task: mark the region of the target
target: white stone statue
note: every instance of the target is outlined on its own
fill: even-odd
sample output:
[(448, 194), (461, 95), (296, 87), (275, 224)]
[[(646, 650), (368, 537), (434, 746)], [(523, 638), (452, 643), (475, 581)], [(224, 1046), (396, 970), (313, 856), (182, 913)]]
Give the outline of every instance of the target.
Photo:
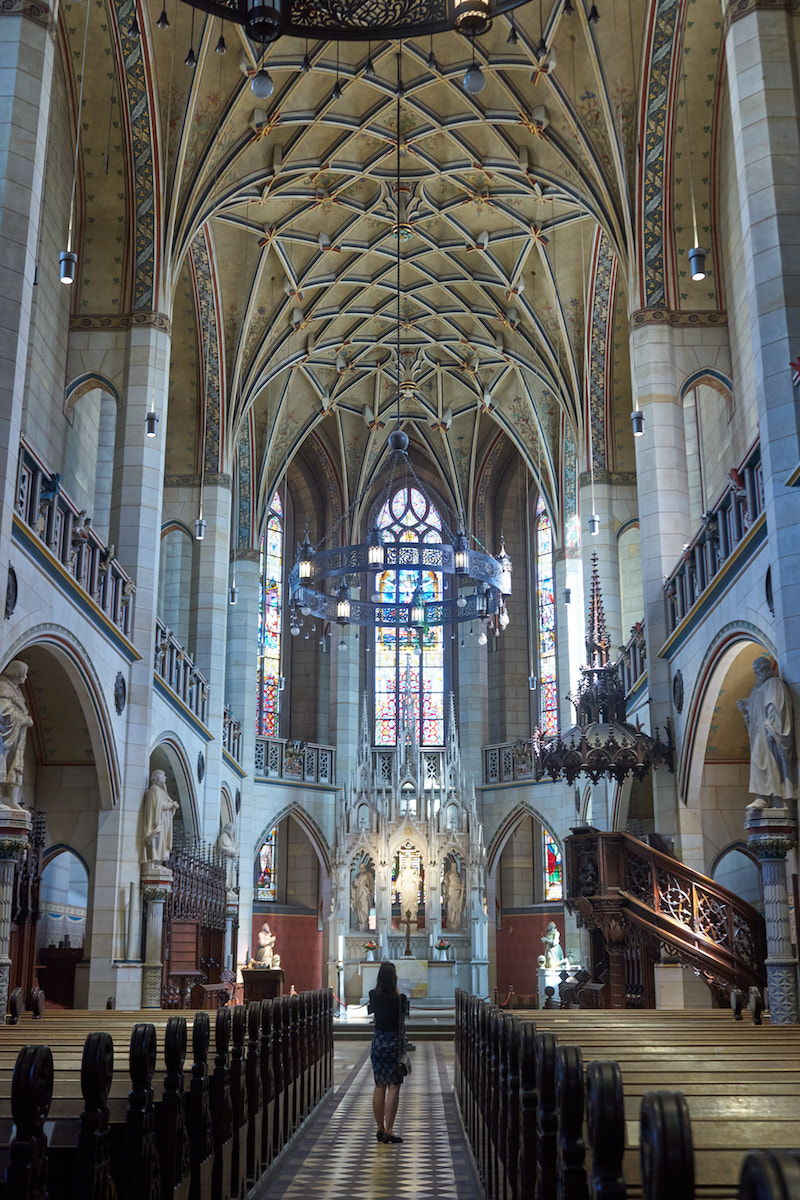
[(0, 676), (0, 807), (21, 809), (18, 798), (23, 780), (25, 747), (27, 731), (34, 723), (28, 711), (21, 686), (27, 678), (28, 665), (20, 660), (12, 660)]
[(546, 933), (541, 939), (545, 946), (544, 967), (548, 969), (561, 967), (565, 962), (564, 952), (560, 944), (560, 933), (554, 922), (550, 921), (547, 927)]
[(369, 917), (373, 894), (374, 882), (373, 876), (363, 861), (351, 883), (350, 894), (351, 911), (355, 916), (357, 928), (361, 931), (366, 931), (368, 927)]
[(222, 825), (216, 843), (216, 848), (220, 856), (224, 859), (226, 868), (226, 886), (229, 891), (235, 886), (235, 870), (238, 853), (238, 844), (234, 822), (230, 821)]
[(269, 925), (266, 921), (258, 935), (258, 945), (253, 955), (247, 964), (249, 968), (279, 969), (280, 964), (280, 956), (276, 954), (274, 949), (277, 938), (271, 932)]
[(786, 685), (778, 676), (770, 659), (760, 655), (753, 662), (756, 683), (747, 699), (738, 700), (737, 704), (747, 726), (750, 745), (750, 770), (749, 791), (755, 797), (748, 807), (761, 808), (769, 806), (773, 796), (780, 802), (796, 796), (796, 757), (791, 696)]
[(464, 900), (464, 883), (457, 866), (455, 859), (451, 859), (450, 864), (445, 874), (443, 882), (443, 897), (445, 901), (448, 931), (461, 929)]
[(144, 809), (143, 862), (158, 864), (165, 862), (171, 853), (173, 841), (173, 825), (174, 815), (179, 806), (179, 802), (171, 799), (166, 789), (166, 776), (164, 770), (154, 770), (151, 775), (150, 786), (145, 794)]
[(420, 884), (421, 880), (419, 872), (410, 860), (406, 860), (400, 872), (397, 885), (400, 897), (400, 921), (405, 921), (408, 912), (410, 912), (410, 920), (416, 923), (418, 912)]

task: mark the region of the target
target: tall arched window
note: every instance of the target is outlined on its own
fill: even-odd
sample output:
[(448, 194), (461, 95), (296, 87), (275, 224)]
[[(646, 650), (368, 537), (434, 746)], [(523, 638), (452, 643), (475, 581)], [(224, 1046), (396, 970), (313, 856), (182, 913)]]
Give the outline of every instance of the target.
[(538, 653), (540, 688), (540, 706), (539, 721), (541, 729), (548, 734), (556, 734), (558, 726), (558, 694), (556, 672), (555, 615), (553, 565), (553, 542), (551, 525), (541, 496), (537, 502), (535, 526), (538, 635)]
[[(401, 709), (407, 678), (414, 698), (418, 740), (421, 745), (444, 745), (444, 668), (443, 627), (437, 626), (419, 630), (392, 626), (377, 628), (375, 638), (374, 687), (375, 691), (375, 740), (377, 745), (387, 746), (396, 744), (401, 720)], [(386, 541), (441, 543), (442, 521), (433, 503), (415, 486), (401, 486), (384, 504), (377, 516), (377, 526), (382, 530)], [(397, 571), (391, 569), (378, 575), (376, 590), (382, 604), (410, 603), (416, 588), (420, 583), (426, 602), (442, 599), (441, 576), (435, 572)]]
[(281, 687), (280, 670), (282, 577), (283, 573), (283, 511), (280, 496), (275, 492), (260, 547), (260, 588), (259, 611), (258, 662), (257, 735), (275, 737), (279, 735), (279, 700)]

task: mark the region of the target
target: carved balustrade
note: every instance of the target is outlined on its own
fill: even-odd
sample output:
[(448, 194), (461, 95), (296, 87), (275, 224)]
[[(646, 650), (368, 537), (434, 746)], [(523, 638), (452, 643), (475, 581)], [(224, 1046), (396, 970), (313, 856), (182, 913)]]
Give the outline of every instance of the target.
[[(136, 584), (114, 556), (114, 547), (105, 545), (91, 525), (91, 518), (77, 508), (62, 487), (60, 474), (53, 473), (23, 440), (20, 447), (15, 510), (18, 518), (35, 536), (50, 555), (123, 635), (129, 638), (132, 627), (132, 602)], [(51, 578), (58, 581), (58, 575), (52, 571)]]
[(763, 987), (765, 980), (766, 935), (763, 916), (742, 899), (676, 859), (625, 833), (602, 832), (588, 828), (565, 839), (566, 905), (586, 927), (601, 929), (608, 948), (616, 948), (623, 959), (626, 945), (639, 934), (655, 948), (662, 946), (699, 972), (716, 993), (726, 994), (731, 987)]
[(242, 736), (241, 723), (232, 713), (230, 706), (226, 704), (223, 715), (223, 736), (222, 741), (223, 747), (236, 762), (241, 764), (242, 752)]
[(256, 737), (254, 771), (256, 777), (335, 786), (335, 751), (333, 747), (306, 742), (272, 737)]
[(179, 642), (161, 619), (157, 617), (156, 624), (154, 659), (154, 672), (170, 690), (193, 714), (201, 723), (205, 724), (207, 713), (209, 683), (195, 665), (193, 658)]
[(760, 445), (757, 440), (739, 465), (731, 470), (728, 482), (719, 499), (703, 516), (701, 527), (685, 548), (680, 560), (665, 581), (668, 631), (672, 633), (702, 596), (759, 519), (764, 510), (763, 478)]

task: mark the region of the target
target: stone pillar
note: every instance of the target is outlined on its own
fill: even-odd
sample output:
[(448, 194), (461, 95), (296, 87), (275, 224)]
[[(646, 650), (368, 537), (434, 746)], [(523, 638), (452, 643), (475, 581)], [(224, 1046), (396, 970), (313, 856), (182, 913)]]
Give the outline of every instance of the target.
[(478, 644), (480, 622), (475, 622), (470, 636), (470, 625), (466, 623), (458, 626), (458, 686), (455, 690), (458, 708), (458, 725), (461, 748), (462, 765), (467, 782), (472, 778), (478, 786), (483, 782), (482, 748), (488, 741), (488, 677), (487, 648)]
[(258, 613), (259, 595), (259, 561), (257, 549), (244, 549), (237, 552), (236, 567), (237, 603), (227, 608), (227, 641), (225, 693), (233, 714), (241, 723), (242, 767), (247, 773), (240, 783), (241, 803), (237, 820), (237, 834), (240, 850), (240, 876), (238, 949), (235, 953), (235, 963), (246, 964), (252, 936), (253, 889), (253, 864), (264, 829), (264, 816), (261, 799), (257, 796), (254, 778), (255, 747)]
[[(0, 260), (3, 283), (3, 313), (0, 345), (0, 541), (9, 546), (15, 505), (16, 477), (36, 271), (51, 92), (54, 69), (55, 22), (47, 5), (19, 5), (12, 11), (0, 13), (0, 177), (3, 181), (3, 201), (0, 205)], [(46, 286), (64, 293), (58, 302), (69, 308), (69, 289), (58, 283), (58, 262), (42, 263)], [(5, 596), (7, 560), (0, 570), (0, 594)]]
[[(651, 729), (658, 727), (663, 731), (672, 710), (670, 669), (667, 661), (658, 655), (667, 637), (667, 613), (663, 583), (678, 562), (684, 546), (692, 536), (683, 409), (679, 394), (680, 382), (676, 359), (683, 350), (671, 325), (647, 322), (645, 312), (640, 323), (634, 314), (630, 341), (634, 391), (645, 420), (644, 435), (635, 439), (636, 465)], [(681, 814), (677, 792), (677, 777), (663, 767), (652, 772), (655, 831), (680, 841)], [(686, 854), (688, 847), (676, 844), (676, 852)], [(691, 864), (703, 869), (703, 862), (692, 858)]]
[(209, 682), (206, 724), (216, 739), (205, 749), (206, 764), (202, 787), (201, 836), (212, 842), (216, 839), (219, 827), (222, 758), (221, 751), (226, 678), (225, 669), (225, 655), (228, 637), (228, 593), (230, 534), (231, 481), (217, 475), (212, 482), (206, 475), (203, 497), (203, 515), (207, 523), (203, 540), (194, 543), (193, 576), (193, 605), (190, 617), (191, 641), (197, 667)]
[(336, 764), (337, 778), (342, 781), (349, 779), (357, 761), (360, 721), (359, 657), (360, 640), (356, 639), (357, 628), (353, 626), (334, 624), (331, 629), (331, 686), (332, 742), (336, 745), (337, 760)]
[(145, 960), (142, 971), (142, 1008), (161, 1008), (162, 975), (163, 965), (161, 960), (163, 933), (164, 903), (172, 888), (172, 871), (161, 864), (141, 864), (141, 884), (143, 900), (147, 905), (145, 947)]
[(26, 810), (4, 808), (0, 809), (0, 1023), (4, 1023), (8, 1005), (9, 981), (11, 962), (9, 951), (14, 878), (19, 853), (27, 846), (31, 827), (31, 816)]
[(797, 821), (786, 808), (757, 809), (748, 807), (746, 822), (749, 846), (761, 863), (762, 871), (768, 956), (766, 961), (770, 1014), (772, 1024), (797, 1024), (800, 1020), (797, 961), (791, 953), (788, 895), (786, 881), (786, 855), (797, 843)]
[(226, 901), (226, 917), (224, 958), (223, 967), (233, 972), (236, 968), (236, 953), (237, 949), (234, 939), (234, 925), (238, 912), (238, 897), (234, 891), (228, 891)]
[(766, 554), (771, 570), (775, 611), (769, 630), (776, 647), (781, 673), (797, 694), (800, 682), (800, 542), (797, 537), (800, 508), (799, 488), (786, 485), (797, 471), (800, 454), (797, 402), (793, 390), (789, 364), (800, 347), (800, 306), (797, 301), (800, 284), (800, 189), (797, 185), (800, 160), (800, 98), (797, 79), (795, 19), (789, 5), (765, 6), (754, 1), (729, 6), (725, 51), (730, 97), (733, 141), (741, 214), (747, 319), (742, 316), (752, 331), (754, 376), (763, 469), (764, 498), (769, 539)]

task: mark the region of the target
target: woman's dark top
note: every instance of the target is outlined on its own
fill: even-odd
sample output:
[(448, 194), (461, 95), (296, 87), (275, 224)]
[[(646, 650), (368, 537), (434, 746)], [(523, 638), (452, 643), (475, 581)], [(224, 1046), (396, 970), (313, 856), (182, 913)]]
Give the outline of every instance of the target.
[(403, 995), (379, 993), (374, 989), (369, 992), (368, 1013), (373, 1013), (375, 1018), (374, 1025), (376, 1032), (399, 1032), (401, 1017), (407, 1010), (407, 998)]

